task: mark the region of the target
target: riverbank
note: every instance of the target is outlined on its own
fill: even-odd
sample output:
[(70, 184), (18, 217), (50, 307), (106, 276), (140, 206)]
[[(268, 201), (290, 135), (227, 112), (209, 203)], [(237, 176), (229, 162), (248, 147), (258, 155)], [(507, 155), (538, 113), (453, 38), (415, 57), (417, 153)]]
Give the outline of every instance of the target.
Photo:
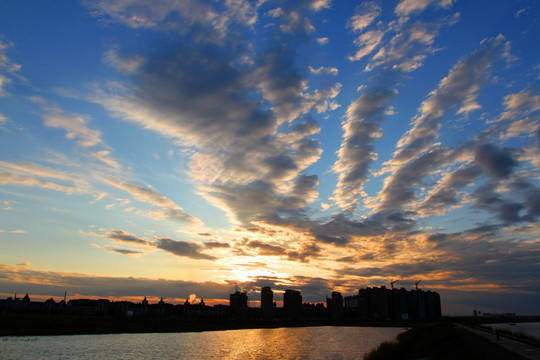
[(99, 334), (134, 333), (195, 332), (229, 330), (290, 327), (331, 326), (393, 327), (404, 328), (411, 325), (407, 322), (375, 321), (357, 321), (322, 319), (313, 320), (291, 321), (280, 320), (268, 321), (255, 320), (242, 322), (211, 320), (184, 320), (173, 318), (125, 318), (101, 316), (71, 316), (36, 314), (0, 314), (0, 336), (62, 335)]
[(363, 358), (367, 360), (406, 359), (420, 359), (422, 358), (443, 360), (462, 359), (467, 360), (479, 359), (502, 360), (513, 360), (524, 359), (523, 357), (486, 339), (460, 328), (449, 322), (440, 322), (442, 323), (426, 324), (417, 325), (402, 333), (398, 336), (396, 341), (383, 343), (376, 349)]

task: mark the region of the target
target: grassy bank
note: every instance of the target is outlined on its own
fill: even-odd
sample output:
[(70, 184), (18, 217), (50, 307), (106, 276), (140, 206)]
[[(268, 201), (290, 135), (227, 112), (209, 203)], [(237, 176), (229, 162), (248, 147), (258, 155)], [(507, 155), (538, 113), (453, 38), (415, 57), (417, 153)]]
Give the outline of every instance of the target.
[(368, 360), (403, 359), (438, 359), (436, 360), (471, 359), (510, 360), (524, 358), (486, 339), (471, 333), (466, 330), (455, 327), (452, 323), (445, 322), (442, 323), (417, 325), (405, 332), (400, 334), (395, 342), (386, 342), (382, 344), (363, 359)]

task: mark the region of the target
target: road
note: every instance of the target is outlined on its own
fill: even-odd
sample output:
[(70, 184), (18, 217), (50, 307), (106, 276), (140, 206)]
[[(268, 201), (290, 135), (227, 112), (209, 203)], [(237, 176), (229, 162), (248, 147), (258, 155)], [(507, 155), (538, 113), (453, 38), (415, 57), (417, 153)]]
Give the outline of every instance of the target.
[(505, 336), (500, 336), (498, 341), (496, 335), (486, 331), (480, 330), (466, 326), (456, 324), (457, 326), (467, 330), (473, 333), (483, 337), (506, 348), (511, 351), (520, 355), (527, 359), (536, 360), (540, 360), (540, 348), (504, 337)]

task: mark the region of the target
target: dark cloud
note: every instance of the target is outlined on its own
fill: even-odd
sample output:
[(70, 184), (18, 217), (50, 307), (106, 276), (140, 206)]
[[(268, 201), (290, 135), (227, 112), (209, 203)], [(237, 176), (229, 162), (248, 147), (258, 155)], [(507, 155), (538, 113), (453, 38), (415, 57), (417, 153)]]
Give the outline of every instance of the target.
[(518, 166), (517, 162), (513, 157), (511, 151), (507, 149), (500, 149), (491, 144), (484, 144), (477, 147), (475, 151), (475, 160), (493, 176), (501, 179), (508, 178), (512, 173), (514, 168)]
[[(193, 31), (181, 33), (180, 40), (148, 48), (139, 68), (129, 74), (133, 85), (126, 95), (110, 96), (106, 94), (99, 101), (116, 115), (193, 147), (197, 150), (190, 163), (190, 172), (199, 185), (199, 194), (222, 207), (229, 217), (247, 227), (250, 222), (273, 216), (296, 216), (302, 213), (307, 204), (316, 198), (316, 178), (301, 173), (317, 160), (322, 153), (320, 141), (314, 138), (321, 129), (309, 114), (313, 111), (322, 112), (330, 110), (332, 100), (339, 92), (339, 83), (308, 92), (305, 68), (297, 64), (296, 49), (301, 44), (308, 44), (306, 35), (314, 30), (307, 16), (329, 6), (320, 1), (284, 2), (278, 4), (264, 4), (240, 6), (238, 2), (216, 2), (187, 6), (171, 3), (163, 4), (163, 16), (177, 15), (170, 21), (181, 26), (183, 17), (188, 16), (187, 24), (197, 25)], [(156, 14), (161, 12), (136, 0), (132, 7), (122, 3), (114, 5), (96, 1), (91, 5), (116, 20), (133, 26), (128, 15), (132, 14), (155, 30), (162, 30), (164, 18)], [(259, 5), (264, 13), (279, 6), (281, 10), (274, 13), (275, 26), (263, 29), (268, 38), (255, 53), (250, 38), (244, 38), (241, 31), (226, 32), (228, 26), (252, 26), (256, 18)], [(221, 23), (219, 41), (201, 41), (201, 33), (216, 31), (216, 23)], [(219, 17), (230, 11), (231, 20), (208, 19), (209, 10), (219, 8)], [(179, 209), (168, 209), (166, 216), (182, 215)], [(116, 61), (120, 64), (124, 59), (118, 54)], [(148, 12), (139, 14), (139, 10), (147, 8)], [(126, 54), (126, 59), (134, 57)]]
[(126, 249), (112, 248), (107, 249), (112, 252), (120, 253), (120, 254), (129, 256), (132, 255), (136, 255), (143, 254), (143, 252), (139, 251), (130, 250)]
[(303, 243), (298, 251), (288, 251), (287, 254), (289, 260), (295, 261), (308, 262), (312, 258), (318, 258), (321, 254), (321, 248), (315, 243)]
[[(528, 221), (534, 221), (540, 214), (540, 189), (538, 188), (528, 181), (522, 178), (515, 178), (509, 185), (510, 190), (515, 193), (520, 195), (520, 197), (524, 199), (522, 203), (523, 207), (526, 211), (526, 215), (524, 215), (524, 219)], [(517, 199), (514, 195), (513, 200)]]
[(338, 246), (342, 246), (347, 244), (348, 242), (349, 244), (349, 239), (345, 237), (337, 237), (325, 235), (321, 234), (322, 235), (316, 235), (316, 239), (324, 243), (331, 244)]
[(129, 233), (122, 230), (113, 230), (108, 233), (108, 238), (115, 242), (127, 243), (128, 244), (144, 246), (148, 246), (152, 245), (152, 243), (145, 239), (136, 237), (135, 235)]
[(263, 163), (267, 165), (269, 169), (268, 174), (269, 179), (281, 179), (288, 176), (290, 173), (294, 173), (297, 169), (297, 167), (293, 160), (290, 156), (282, 154), (271, 158), (264, 159)]
[(386, 211), (383, 211), (376, 213), (371, 216), (369, 221), (373, 224), (381, 224), (378, 226), (386, 228), (388, 231), (395, 232), (402, 232), (411, 230), (416, 224), (416, 222), (411, 216), (416, 214), (410, 212), (405, 212), (394, 210), (390, 210)]
[(399, 168), (392, 176), (380, 193), (381, 203), (378, 207), (379, 210), (390, 210), (399, 209), (417, 199), (415, 187), (424, 183), (424, 178), (432, 171), (438, 169), (453, 160), (454, 153), (448, 149), (444, 148), (438, 148), (423, 154), (412, 161)]
[(278, 256), (285, 255), (286, 253), (286, 249), (280, 246), (274, 245), (269, 244), (258, 240), (253, 240), (255, 241), (250, 241), (247, 245), (247, 247), (255, 249), (259, 250), (258, 251), (259, 255), (270, 256)]
[(373, 141), (381, 135), (380, 123), (384, 117), (384, 113), (387, 107), (387, 102), (395, 95), (395, 91), (385, 88), (375, 87), (367, 90), (348, 107), (346, 120), (343, 125), (344, 131), (344, 138), (338, 153), (339, 158), (333, 166), (333, 171), (339, 174), (338, 184), (334, 194), (339, 205), (343, 208), (353, 210), (356, 205), (356, 199), (361, 193), (368, 174), (370, 164), (375, 160)]
[(155, 239), (155, 243), (156, 247), (163, 250), (171, 253), (177, 256), (181, 256), (199, 260), (214, 260), (218, 258), (207, 254), (201, 253), (203, 247), (195, 243), (188, 242), (184, 241), (179, 241), (166, 238), (162, 238), (158, 239)]
[(495, 213), (504, 224), (509, 225), (523, 221), (534, 222), (540, 215), (540, 190), (536, 187), (524, 179), (516, 178), (508, 184), (512, 194), (497, 193), (498, 183), (493, 182), (489, 182), (479, 187), (473, 192), (473, 196), (476, 201), (475, 206)]
[(204, 243), (204, 245), (205, 247), (210, 249), (217, 248), (229, 248), (230, 246), (230, 244), (228, 243), (216, 241), (208, 241)]
[(470, 165), (463, 166), (451, 173), (440, 182), (440, 187), (432, 193), (418, 206), (417, 211), (426, 216), (431, 216), (435, 214), (440, 215), (450, 206), (456, 205), (460, 204), (461, 200), (458, 189), (465, 186), (472, 185), (477, 178), (482, 175), (483, 171), (481, 167), (475, 164), (468, 164)]
[(540, 215), (540, 189), (536, 189), (530, 193), (526, 200), (524, 205), (525, 205), (527, 212), (527, 213), (531, 220), (533, 220), (539, 217)]
[[(506, 242), (493, 240), (498, 233), (492, 228), (480, 238), (476, 228), (476, 237), (470, 237), (468, 232), (430, 234), (426, 236), (427, 243), (438, 251), (430, 251), (428, 255), (421, 259), (416, 259), (409, 262), (396, 262), (382, 266), (346, 267), (336, 271), (337, 275), (349, 275), (357, 277), (363, 281), (373, 278), (377, 281), (381, 279), (397, 278), (410, 281), (414, 279), (425, 279), (434, 285), (438, 284), (442, 287), (452, 286), (461, 287), (466, 285), (465, 279), (471, 282), (471, 287), (479, 288), (483, 284), (495, 284), (508, 291), (528, 291), (529, 287), (536, 282), (538, 263), (540, 259), (540, 242), (515, 242), (512, 248), (508, 247)], [(437, 279), (441, 278), (442, 274), (451, 274), (445, 276), (440, 280), (430, 280), (430, 278)], [(522, 279), (519, 283), (514, 282), (516, 278)]]
[[(0, 277), (0, 292), (13, 293), (19, 293), (40, 294), (62, 298), (65, 291), (77, 294), (77, 297), (96, 296), (105, 298), (110, 297), (136, 297), (153, 296), (167, 298), (184, 298), (195, 292), (200, 297), (208, 298), (228, 299), (228, 294), (234, 290), (233, 285), (214, 282), (204, 282), (126, 277), (114, 277), (83, 275), (74, 273), (52, 272), (44, 272), (32, 269), (15, 268), (4, 264), (0, 264), (0, 274), (6, 274), (6, 277)], [(20, 279), (24, 279), (24, 285), (20, 284)]]
[(234, 136), (259, 138), (270, 134), (272, 129), (272, 120), (268, 113), (259, 110), (256, 103), (247, 99), (249, 91), (245, 84), (246, 78), (239, 70), (232, 66), (234, 58), (226, 49), (208, 46), (198, 47), (173, 46), (174, 52), (166, 51), (158, 52), (138, 76), (136, 89), (139, 100), (144, 102), (149, 107), (165, 114), (176, 115), (165, 123), (177, 131), (176, 136), (183, 136), (182, 131), (196, 137), (199, 143), (214, 142), (226, 134), (229, 140)]
[(362, 221), (353, 220), (347, 217), (344, 213), (340, 213), (333, 216), (332, 220), (329, 221), (318, 226), (313, 226), (313, 230), (315, 234), (323, 234), (340, 237), (347, 236), (359, 236), (363, 237), (379, 235), (385, 232), (386, 230), (380, 222), (370, 220)]

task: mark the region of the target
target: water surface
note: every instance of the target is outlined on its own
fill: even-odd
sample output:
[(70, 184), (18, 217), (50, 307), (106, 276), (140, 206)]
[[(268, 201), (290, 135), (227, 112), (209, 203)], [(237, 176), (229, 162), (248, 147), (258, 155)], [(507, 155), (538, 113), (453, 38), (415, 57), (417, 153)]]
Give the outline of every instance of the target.
[(364, 354), (377, 347), (381, 342), (394, 339), (403, 329), (397, 328), (351, 327), (326, 326), (316, 327), (214, 331), (195, 333), (110, 334), (106, 335), (31, 336), (25, 337), (5, 337), (0, 339), (0, 359), (94, 359), (207, 359), (361, 359)]
[(505, 323), (485, 324), (483, 325), (492, 327), (494, 329), (498, 329), (511, 331), (517, 333), (521, 332), (527, 335), (535, 337), (540, 340), (540, 322), (526, 322), (522, 323)]

